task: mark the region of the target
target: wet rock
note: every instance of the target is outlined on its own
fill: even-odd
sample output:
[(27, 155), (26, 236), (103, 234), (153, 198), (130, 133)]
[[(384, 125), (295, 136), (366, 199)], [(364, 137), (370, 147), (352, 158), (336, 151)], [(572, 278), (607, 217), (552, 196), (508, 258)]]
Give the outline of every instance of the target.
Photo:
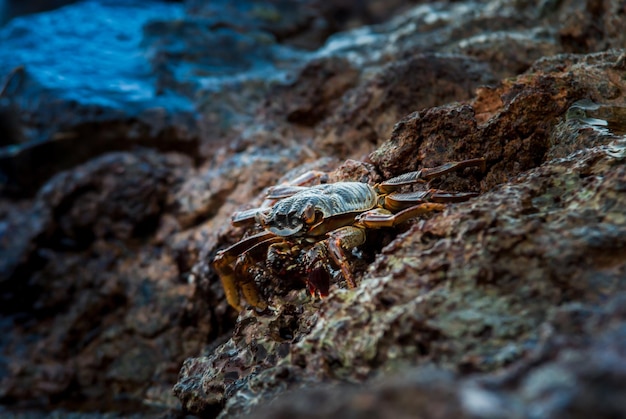
[[(10, 109), (18, 127), (20, 142), (0, 149), (0, 168), (9, 192), (30, 196), (52, 175), (108, 151), (125, 150), (140, 146), (193, 153), (197, 147), (197, 130), (193, 104), (187, 99), (168, 91), (160, 92), (155, 90), (149, 63), (142, 55), (140, 44), (142, 35), (141, 26), (148, 21), (162, 15), (183, 15), (180, 6), (156, 2), (149, 9), (142, 3), (110, 3), (86, 2), (43, 14), (14, 19), (0, 33), (0, 41), (4, 47), (0, 51), (0, 77), (5, 86), (2, 92), (2, 109)], [(24, 166), (34, 167), (33, 171), (23, 171)], [(89, 24), (84, 24), (84, 16), (90, 16)]]
[[(569, 60), (570, 66), (559, 69), (578, 71), (577, 76), (572, 77), (572, 71), (542, 71), (544, 64), (549, 65), (550, 59), (542, 60), (525, 75), (510, 83), (506, 81), (496, 88), (481, 88), (471, 105), (461, 105), (430, 109), (422, 113), (414, 113), (397, 124), (389, 142), (372, 154), (372, 160), (378, 163), (386, 176), (392, 176), (420, 164), (432, 167), (438, 161), (431, 158), (436, 155), (441, 161), (459, 160), (467, 156), (484, 156), (502, 170), (497, 171), (499, 178), (493, 178), (494, 174), (488, 174), (484, 185), (490, 187), (512, 177), (526, 169), (534, 167), (544, 160), (546, 153), (553, 155), (558, 149), (559, 144), (552, 144), (550, 135), (558, 135), (553, 128), (572, 103), (584, 97), (608, 101), (616, 99), (613, 92), (619, 90), (622, 83), (616, 80), (598, 84), (595, 72), (602, 72), (607, 77), (615, 71), (621, 71), (621, 57), (619, 53), (612, 52), (588, 57), (562, 56), (557, 60)], [(594, 58), (601, 58), (604, 62), (596, 67), (593, 63)], [(509, 118), (517, 122), (503, 124)], [(418, 150), (412, 154), (407, 150)]]
[(201, 1), (193, 0), (187, 2), (189, 12), (193, 15), (224, 22), (241, 30), (257, 30), (271, 34), (279, 43), (307, 50), (313, 50), (319, 48), (330, 34), (359, 26), (382, 22), (411, 6), (401, 1), (393, 1), (367, 0), (363, 1), (345, 0), (334, 2), (315, 1), (295, 3), (281, 0), (257, 1), (242, 1), (235, 4), (224, 0), (208, 3)]
[[(288, 412), (350, 415), (421, 412), (429, 416), (529, 417), (545, 411), (554, 415), (590, 412), (595, 402), (578, 395), (603, 393), (606, 415), (619, 412), (620, 368), (611, 376), (607, 365), (621, 366), (619, 322), (600, 308), (607, 299), (624, 288), (624, 144), (622, 119), (625, 61), (622, 49), (590, 54), (585, 50), (619, 45), (614, 20), (621, 10), (618, 2), (584, 3), (592, 12), (579, 34), (567, 14), (583, 3), (444, 2), (405, 6), (384, 2), (405, 12), (377, 25), (352, 29), (357, 22), (376, 22), (388, 15), (379, 2), (298, 2), (257, 3), (192, 2), (144, 7), (146, 3), (93, 2), (32, 19), (55, 29), (50, 37), (69, 27), (68, 49), (91, 51), (75, 34), (105, 33), (92, 62), (66, 60), (43, 72), (39, 47), (32, 56), (3, 52), (1, 110), (10, 139), (2, 139), (5, 177), (33, 194), (17, 191), (0, 199), (0, 312), (0, 399), (8, 411), (24, 407), (147, 414), (148, 405), (161, 412), (176, 409), (211, 417)], [(297, 275), (272, 275), (262, 260), (253, 266), (262, 297), (272, 304), (266, 312), (230, 310), (212, 263), (216, 252), (257, 231), (249, 226), (231, 227), (232, 213), (264, 205), (268, 186), (287, 183), (311, 169), (328, 173), (316, 182), (356, 181), (375, 183), (389, 176), (450, 161), (485, 156), (487, 171), (470, 168), (430, 183), (430, 188), (481, 193), (478, 197), (394, 229), (369, 232), (370, 242), (353, 252), (351, 263), (359, 287), (350, 291), (335, 272), (328, 299), (313, 300)], [(18, 50), (34, 31), (26, 20), (15, 20), (0, 35)], [(80, 11), (102, 11), (88, 25), (68, 25)], [(588, 355), (600, 360), (585, 370), (575, 364)], [(117, 66), (107, 67), (106, 52), (114, 50)], [(504, 373), (512, 380), (490, 381), (491, 373)], [(129, 31), (106, 26), (114, 20), (130, 27)], [(56, 158), (62, 149), (79, 155)], [(276, 410), (260, 406), (275, 399)], [(23, 169), (29, 161), (36, 163), (28, 174)]]
[[(622, 307), (624, 297), (621, 293), (606, 300), (606, 304), (600, 307), (575, 303), (567, 304), (552, 311), (547, 321), (542, 327), (542, 339), (536, 350), (525, 360), (496, 376), (483, 377), (467, 382), (463, 391), (466, 395), (477, 390), (491, 403), (517, 407), (517, 417), (531, 416), (557, 418), (595, 416), (606, 418), (622, 415), (626, 407), (618, 395), (622, 390), (622, 380), (624, 373), (623, 345), (624, 321)], [(489, 403), (484, 403), (481, 411), (477, 406), (467, 405), (475, 414), (483, 414), (490, 409)]]
[[(161, 213), (165, 210), (169, 188), (178, 181), (190, 165), (189, 159), (179, 155), (166, 156), (147, 150), (143, 152), (110, 154), (70, 172), (61, 173), (52, 179), (41, 189), (30, 211), (25, 213), (16, 213), (8, 220), (7, 231), (19, 231), (17, 245), (13, 237), (3, 236), (3, 248), (21, 255), (7, 260), (27, 265), (37, 247), (66, 251), (86, 249), (97, 240), (117, 240), (128, 241), (133, 238), (147, 236), (156, 229)], [(17, 267), (9, 268), (2, 269), (3, 279), (11, 277)]]
[(534, 61), (543, 57), (553, 55), (561, 51), (560, 44), (556, 41), (553, 31), (547, 28), (537, 27), (510, 32), (504, 28), (497, 31), (477, 34), (446, 47), (444, 50), (469, 56), (490, 64), (491, 70), (500, 80), (514, 74), (519, 74), (527, 70)]
[[(2, 400), (40, 399), (40, 403), (69, 394), (77, 398), (101, 399), (104, 407), (107, 401), (128, 393), (139, 399), (176, 376), (177, 368), (167, 364), (184, 353), (179, 333), (184, 333), (184, 326), (174, 332), (171, 325), (185, 315), (185, 302), (194, 290), (178, 280), (179, 272), (170, 250), (139, 246), (159, 227), (159, 218), (168, 206), (168, 193), (189, 171), (189, 159), (179, 155), (162, 155), (153, 151), (106, 155), (74, 170), (57, 175), (42, 188), (30, 210), (22, 214), (12, 213), (3, 234), (2, 253), (11, 257), (4, 260), (0, 288), (3, 315), (8, 319), (3, 325), (3, 365), (12, 371), (2, 377), (0, 392)], [(31, 344), (24, 344), (28, 336), (43, 336)], [(163, 404), (172, 402), (162, 399), (153, 402)]]

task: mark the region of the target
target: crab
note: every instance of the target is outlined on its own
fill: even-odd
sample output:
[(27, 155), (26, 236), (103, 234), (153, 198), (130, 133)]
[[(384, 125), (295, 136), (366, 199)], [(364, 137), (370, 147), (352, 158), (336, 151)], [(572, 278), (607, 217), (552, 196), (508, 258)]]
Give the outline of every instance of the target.
[[(374, 185), (360, 182), (324, 183), (312, 186), (289, 185), (279, 186), (269, 190), (267, 197), (270, 206), (234, 213), (232, 223), (236, 226), (256, 222), (262, 230), (218, 252), (214, 260), (213, 265), (221, 280), (228, 304), (238, 311), (242, 311), (241, 298), (258, 310), (265, 310), (268, 305), (257, 289), (255, 278), (260, 272), (281, 270), (301, 275), (312, 297), (328, 295), (332, 266), (342, 276), (349, 288), (356, 288), (356, 282), (347, 253), (365, 243), (368, 230), (394, 227), (426, 213), (443, 210), (446, 203), (465, 201), (479, 194), (472, 192), (447, 192), (430, 187), (430, 181), (448, 173), (469, 167), (479, 167), (485, 172), (485, 158), (475, 158), (441, 165), (403, 174)], [(418, 183), (427, 184), (423, 190), (404, 192), (401, 188)]]

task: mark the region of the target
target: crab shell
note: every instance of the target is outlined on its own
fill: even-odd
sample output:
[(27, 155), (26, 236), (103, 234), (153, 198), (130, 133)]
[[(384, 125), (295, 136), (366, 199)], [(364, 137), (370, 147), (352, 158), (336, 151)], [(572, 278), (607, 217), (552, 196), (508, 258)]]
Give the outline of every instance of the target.
[(355, 182), (345, 182), (340, 189), (336, 184), (325, 184), (313, 186), (299, 192), (276, 203), (268, 213), (258, 213), (257, 218), (258, 222), (267, 230), (279, 236), (285, 237), (306, 235), (311, 236), (319, 236), (344, 225), (348, 225), (352, 223), (356, 214), (375, 208), (378, 200), (378, 195), (373, 187), (365, 183)]

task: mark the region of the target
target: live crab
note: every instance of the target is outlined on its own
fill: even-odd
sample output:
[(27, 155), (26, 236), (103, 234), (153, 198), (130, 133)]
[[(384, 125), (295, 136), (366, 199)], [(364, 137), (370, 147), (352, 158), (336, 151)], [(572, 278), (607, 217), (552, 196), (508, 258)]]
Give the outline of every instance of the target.
[(465, 201), (476, 196), (476, 192), (446, 192), (428, 187), (424, 190), (405, 192), (398, 191), (405, 186), (417, 183), (428, 183), (433, 179), (454, 171), (469, 167), (479, 167), (485, 172), (485, 158), (476, 158), (446, 164), (401, 175), (374, 185), (358, 182), (340, 182), (308, 186), (288, 185), (275, 187), (268, 192), (268, 199), (275, 202), (272, 206), (235, 213), (231, 219), (235, 226), (257, 221), (263, 231), (244, 239), (217, 253), (213, 265), (221, 280), (227, 301), (236, 310), (242, 310), (241, 297), (256, 309), (264, 310), (268, 305), (260, 295), (252, 273), (253, 267), (264, 262), (267, 266), (291, 262), (307, 264), (300, 271), (305, 273), (304, 280), (312, 296), (326, 296), (328, 292), (330, 277), (328, 263), (334, 264), (340, 271), (348, 287), (353, 288), (357, 285), (345, 252), (366, 243), (366, 230), (396, 226), (422, 214), (445, 209), (445, 203)]

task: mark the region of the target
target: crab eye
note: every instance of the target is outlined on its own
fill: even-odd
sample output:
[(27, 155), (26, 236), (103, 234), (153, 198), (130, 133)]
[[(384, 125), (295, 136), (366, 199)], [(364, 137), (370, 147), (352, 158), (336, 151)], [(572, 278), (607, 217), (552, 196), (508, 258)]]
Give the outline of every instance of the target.
[(302, 215), (303, 219), (306, 224), (313, 224), (316, 219), (316, 212), (314, 206), (310, 205), (305, 208)]

